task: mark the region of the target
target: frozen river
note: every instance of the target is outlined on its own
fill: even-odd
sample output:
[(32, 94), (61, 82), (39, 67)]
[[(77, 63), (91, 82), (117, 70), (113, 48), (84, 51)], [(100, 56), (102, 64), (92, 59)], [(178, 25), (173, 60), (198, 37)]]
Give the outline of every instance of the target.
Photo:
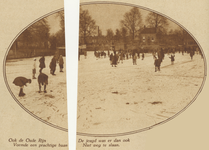
[[(43, 85), (42, 88), (42, 92), (38, 94), (39, 88), (37, 79), (32, 79), (32, 75), (33, 58), (15, 59), (6, 61), (6, 77), (11, 91), (16, 98), (19, 102), (29, 113), (33, 115), (40, 120), (40, 119), (46, 123), (52, 125), (56, 127), (60, 127), (64, 129), (68, 129), (67, 118), (67, 101), (66, 82), (65, 57), (63, 57), (64, 61), (64, 72), (59, 72), (59, 65), (56, 66), (55, 76), (51, 75), (50, 72), (49, 66), (52, 56), (46, 56), (45, 59), (46, 68), (41, 71), (47, 75), (48, 75), (48, 84), (46, 89), (47, 93), (43, 93)], [(28, 83), (26, 88), (25, 86), (23, 90), (26, 95), (23, 97), (18, 96), (20, 88), (12, 83), (14, 79), (19, 76), (22, 76), (33, 80), (31, 84)], [(39, 61), (40, 57), (36, 57), (36, 78), (38, 77), (39, 71)]]
[(119, 63), (117, 67), (113, 67), (110, 65), (109, 58), (105, 58), (95, 59), (93, 52), (89, 52), (86, 59), (82, 55), (78, 68), (78, 99), (77, 122), (77, 130), (79, 133), (100, 134), (112, 134), (129, 132), (134, 131), (138, 131), (145, 128), (150, 127), (168, 119), (170, 119), (179, 112), (191, 102), (197, 94), (201, 87), (204, 77), (204, 62), (200, 55), (194, 55), (193, 61), (188, 54), (176, 53), (174, 65), (171, 65), (170, 55), (165, 54), (165, 58), (161, 65), (161, 72), (154, 72), (154, 61), (151, 54), (145, 54), (145, 60), (137, 59), (137, 65), (132, 65), (132, 59), (124, 60), (123, 64)]

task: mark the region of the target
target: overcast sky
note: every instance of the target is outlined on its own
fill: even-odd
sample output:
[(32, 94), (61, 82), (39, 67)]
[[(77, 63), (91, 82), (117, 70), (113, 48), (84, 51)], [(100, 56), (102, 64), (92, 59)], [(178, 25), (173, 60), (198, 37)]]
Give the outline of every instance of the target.
[[(87, 9), (92, 17), (96, 22), (96, 26), (97, 24), (101, 30), (103, 35), (106, 35), (106, 30), (110, 28), (114, 31), (114, 34), (117, 28), (120, 29), (120, 20), (123, 20), (123, 17), (125, 13), (130, 11), (133, 7), (129, 6), (112, 4), (92, 4), (90, 5), (83, 5), (80, 7), (84, 10), (86, 10)], [(141, 14), (142, 16), (143, 24), (145, 24), (145, 19), (149, 11), (142, 9), (140, 9)], [(174, 29), (178, 26), (176, 24), (170, 21), (169, 22), (169, 29)]]
[[(92, 4), (90, 5), (83, 5), (81, 6), (83, 10), (87, 9), (92, 17), (96, 22), (96, 26), (97, 24), (101, 30), (103, 35), (106, 35), (106, 30), (110, 28), (115, 32), (116, 28), (120, 29), (120, 22), (123, 18), (124, 14), (134, 7), (124, 5), (108, 4)], [(60, 26), (60, 19), (61, 18), (57, 17), (57, 13), (55, 13), (47, 17), (48, 22), (50, 26), (50, 34), (54, 34), (61, 29)], [(141, 14), (142, 16), (143, 24), (145, 24), (145, 19), (149, 11), (142, 9), (140, 9)], [(170, 21), (169, 22), (169, 29), (174, 29), (178, 26), (176, 24)]]

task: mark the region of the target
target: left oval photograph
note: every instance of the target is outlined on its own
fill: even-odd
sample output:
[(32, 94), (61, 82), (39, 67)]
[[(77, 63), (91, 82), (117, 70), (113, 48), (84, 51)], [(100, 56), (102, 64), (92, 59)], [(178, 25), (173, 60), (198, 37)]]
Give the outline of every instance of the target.
[(66, 70), (65, 63), (66, 65), (65, 48), (65, 36), (64, 15), (64, 11), (65, 10), (61, 9), (50, 13), (38, 19), (32, 23), (20, 32), (15, 38), (10, 45), (5, 56), (4, 67), (4, 74), (5, 80), (7, 87), (15, 101), (28, 113), (32, 116), (46, 124), (61, 130), (66, 131), (68, 130), (67, 117), (67, 100), (66, 77)]

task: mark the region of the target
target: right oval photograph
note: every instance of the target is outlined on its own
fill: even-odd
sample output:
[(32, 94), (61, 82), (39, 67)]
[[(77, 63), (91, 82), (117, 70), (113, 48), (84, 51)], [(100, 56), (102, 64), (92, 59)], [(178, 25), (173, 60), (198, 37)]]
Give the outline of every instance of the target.
[(82, 3), (80, 7), (79, 38), (78, 63), (78, 87), (77, 110), (77, 135), (106, 137), (111, 136), (119, 136), (138, 133), (144, 131), (149, 130), (156, 126), (161, 125), (177, 117), (187, 109), (196, 99), (201, 92), (206, 78), (206, 61), (204, 52), (198, 42), (189, 31), (176, 21), (163, 14), (140, 6), (117, 3)]

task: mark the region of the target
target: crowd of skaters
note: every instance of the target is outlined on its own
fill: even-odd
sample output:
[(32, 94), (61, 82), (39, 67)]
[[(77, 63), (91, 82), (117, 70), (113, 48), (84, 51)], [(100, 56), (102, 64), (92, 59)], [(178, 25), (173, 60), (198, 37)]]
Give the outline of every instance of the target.
[(166, 48), (161, 48), (156, 51), (153, 51), (153, 57), (155, 61), (154, 62), (155, 68), (155, 72), (160, 71), (160, 69), (161, 63), (162, 63), (165, 56), (165, 54), (170, 55), (171, 65), (174, 65), (175, 57), (175, 53), (182, 53), (182, 55), (187, 54), (189, 54), (191, 59), (192, 60), (193, 60), (193, 56), (196, 54), (200, 54), (202, 59), (203, 57), (202, 53), (198, 47), (194, 47), (190, 46), (191, 47), (182, 47)]
[[(47, 75), (41, 71), (45, 68), (46, 68), (45, 60), (45, 56), (43, 55), (39, 60), (39, 73), (38, 78), (36, 78), (36, 58), (33, 59), (32, 72), (32, 79), (37, 79), (38, 82), (39, 88), (39, 94), (41, 91), (41, 87), (44, 86), (44, 93), (47, 93), (46, 88), (46, 87), (48, 84), (48, 75)], [(57, 63), (59, 64), (60, 72), (63, 72), (63, 66), (64, 62), (62, 54), (61, 56), (60, 54), (58, 58), (57, 57), (55, 54), (51, 59), (49, 66), (50, 70), (50, 74), (55, 75), (56, 67)], [(18, 76), (20, 77), (16, 77), (13, 82), (15, 85), (20, 87), (19, 96), (21, 97), (25, 95), (25, 93), (23, 91), (24, 86), (27, 86), (27, 83), (31, 83), (33, 81), (30, 79), (28, 79), (22, 76)]]
[[(106, 54), (109, 57), (110, 63), (112, 66), (117, 67), (118, 63), (124, 64), (122, 63), (124, 62), (122, 61), (127, 60), (131, 58), (133, 59), (133, 64), (135, 65), (137, 64), (136, 61), (139, 57), (140, 59), (140, 53), (135, 51), (129, 51), (131, 50), (127, 51), (120, 50), (118, 51), (112, 50), (112, 53), (110, 49), (109, 51), (108, 49), (107, 54), (103, 51), (94, 51), (94, 54), (97, 59), (102, 58), (106, 58)], [(144, 53), (142, 53), (142, 61), (144, 58)]]
[[(183, 46), (177, 46), (175, 47), (164, 47), (153, 49), (152, 49), (148, 51), (144, 49), (134, 50), (130, 50), (124, 51), (126, 50), (121, 50), (115, 51), (114, 49), (112, 50), (108, 50), (107, 53), (108, 56), (110, 61), (110, 65), (113, 67), (117, 67), (117, 66), (120, 62), (122, 65), (124, 60), (132, 59), (133, 65), (137, 65), (137, 59), (139, 59), (144, 60), (145, 56), (145, 52), (151, 52), (153, 56), (154, 62), (155, 72), (160, 71), (160, 67), (164, 59), (166, 54), (167, 54), (171, 61), (171, 65), (175, 65), (174, 64), (176, 58), (175, 53), (180, 53), (183, 55), (189, 54), (189, 55), (192, 61), (195, 54), (199, 54), (203, 59), (203, 56), (201, 50), (196, 46), (185, 47)], [(103, 51), (94, 51), (94, 54), (97, 59), (106, 57), (106, 53)]]

